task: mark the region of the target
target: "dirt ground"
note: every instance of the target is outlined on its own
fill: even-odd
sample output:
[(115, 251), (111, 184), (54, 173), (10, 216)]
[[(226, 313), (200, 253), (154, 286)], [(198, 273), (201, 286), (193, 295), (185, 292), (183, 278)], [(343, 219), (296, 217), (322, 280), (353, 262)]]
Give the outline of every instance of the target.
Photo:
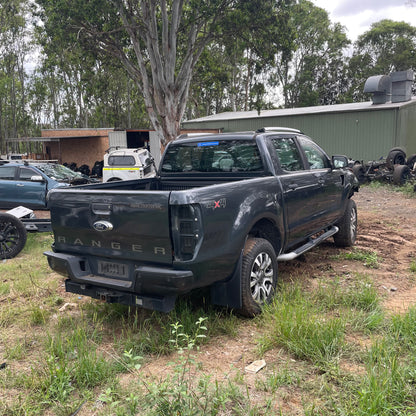
[(384, 188), (375, 190), (364, 186), (355, 197), (360, 215), (357, 246), (375, 251), (380, 257), (380, 268), (371, 270), (372, 279), (380, 291), (386, 291), (384, 306), (387, 311), (394, 312), (404, 312), (416, 302), (416, 281), (409, 274), (410, 264), (416, 260), (416, 198), (409, 198), (401, 193), (390, 191)]
[(416, 302), (416, 281), (411, 277), (410, 268), (412, 261), (416, 261), (416, 198), (411, 198), (393, 188), (384, 187), (376, 188), (364, 186), (353, 197), (357, 205), (358, 211), (358, 232), (356, 244), (353, 249), (377, 253), (379, 267), (372, 269), (357, 261), (333, 261), (335, 256), (351, 249), (337, 249), (330, 239), (317, 249), (309, 252), (305, 255), (290, 263), (280, 264), (280, 273), (283, 279), (297, 270), (302, 270), (307, 283), (313, 284), (317, 281), (334, 276), (347, 276), (353, 273), (361, 273), (369, 277), (375, 286), (384, 297), (384, 308), (389, 312), (403, 312)]

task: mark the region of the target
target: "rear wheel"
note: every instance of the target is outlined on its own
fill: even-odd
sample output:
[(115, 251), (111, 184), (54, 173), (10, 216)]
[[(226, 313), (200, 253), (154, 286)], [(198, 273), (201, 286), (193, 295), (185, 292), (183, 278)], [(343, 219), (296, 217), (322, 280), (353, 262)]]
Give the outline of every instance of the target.
[(410, 175), (410, 168), (406, 165), (397, 165), (394, 167), (393, 176), (393, 183), (396, 185), (402, 185), (409, 179)]
[(409, 157), (407, 160), (407, 166), (408, 166), (410, 170), (412, 170), (416, 169), (416, 165), (415, 167), (416, 161), (416, 154), (414, 154), (410, 156)]
[(357, 230), (357, 208), (354, 200), (349, 199), (343, 216), (340, 221), (336, 224), (340, 230), (334, 235), (334, 241), (337, 246), (342, 247), (346, 247), (353, 246), (356, 240)]
[(27, 236), (27, 232), (25, 227), (23, 223), (17, 218), (12, 215), (5, 213), (0, 214), (0, 259), (9, 259), (17, 256), (24, 247), (26, 242)]
[(395, 165), (405, 165), (406, 163), (406, 153), (398, 148), (395, 148), (390, 150), (386, 160), (387, 166), (392, 169)]
[(241, 275), (242, 299), (242, 307), (239, 312), (243, 315), (251, 317), (261, 312), (261, 307), (271, 301), (276, 289), (278, 270), (276, 254), (273, 247), (267, 240), (260, 238), (249, 238), (246, 243), (243, 257)]
[(361, 164), (355, 164), (352, 168), (355, 175), (359, 183), (363, 183), (366, 181), (365, 170), (363, 165)]

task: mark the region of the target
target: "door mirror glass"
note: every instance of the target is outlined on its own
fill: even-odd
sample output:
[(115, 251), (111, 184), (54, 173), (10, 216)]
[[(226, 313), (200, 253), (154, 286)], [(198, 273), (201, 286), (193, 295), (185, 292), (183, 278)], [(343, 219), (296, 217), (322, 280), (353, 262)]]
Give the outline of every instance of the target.
[(40, 175), (33, 175), (32, 177), (31, 175), (30, 181), (33, 182), (43, 182), (45, 181), (43, 177)]
[(339, 155), (335, 155), (337, 156), (333, 156), (332, 159), (333, 167), (336, 169), (342, 169), (347, 167), (348, 165), (348, 158), (345, 156)]

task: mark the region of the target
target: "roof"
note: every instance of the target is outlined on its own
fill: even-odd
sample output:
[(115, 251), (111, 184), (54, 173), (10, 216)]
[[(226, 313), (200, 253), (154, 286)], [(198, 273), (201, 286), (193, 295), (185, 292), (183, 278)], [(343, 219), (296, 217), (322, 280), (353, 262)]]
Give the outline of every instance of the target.
[(296, 133), (301, 134), (303, 133), (300, 130), (291, 128), (283, 127), (266, 127), (253, 131), (248, 131), (230, 132), (222, 133), (190, 134), (184, 134), (178, 137), (174, 142), (175, 144), (190, 143), (196, 143), (207, 142), (207, 145), (219, 140), (223, 141), (244, 140), (250, 141), (254, 139), (259, 135), (269, 134), (273, 134), (273, 136), (280, 135), (284, 135)]
[(312, 114), (335, 113), (346, 112), (369, 111), (374, 111), (399, 108), (407, 105), (416, 104), (416, 97), (412, 97), (410, 101), (394, 103), (390, 102), (383, 104), (373, 104), (372, 101), (353, 103), (305, 107), (286, 109), (263, 110), (259, 113), (257, 110), (251, 111), (226, 112), (186, 121), (183, 123), (195, 123), (212, 121), (265, 118), (269, 117), (290, 116)]

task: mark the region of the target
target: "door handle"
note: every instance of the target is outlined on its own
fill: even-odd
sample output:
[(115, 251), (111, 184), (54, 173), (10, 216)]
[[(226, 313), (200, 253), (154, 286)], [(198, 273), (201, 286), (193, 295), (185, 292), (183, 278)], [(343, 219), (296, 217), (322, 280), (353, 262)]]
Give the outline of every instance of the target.
[(91, 209), (94, 214), (99, 215), (110, 215), (112, 211), (112, 206), (111, 204), (99, 203), (94, 203), (91, 205)]
[(16, 184), (17, 187), (23, 187), (26, 185), (22, 184)]
[(288, 189), (293, 190), (297, 189), (298, 188), (298, 184), (294, 183), (292, 183), (288, 185)]

